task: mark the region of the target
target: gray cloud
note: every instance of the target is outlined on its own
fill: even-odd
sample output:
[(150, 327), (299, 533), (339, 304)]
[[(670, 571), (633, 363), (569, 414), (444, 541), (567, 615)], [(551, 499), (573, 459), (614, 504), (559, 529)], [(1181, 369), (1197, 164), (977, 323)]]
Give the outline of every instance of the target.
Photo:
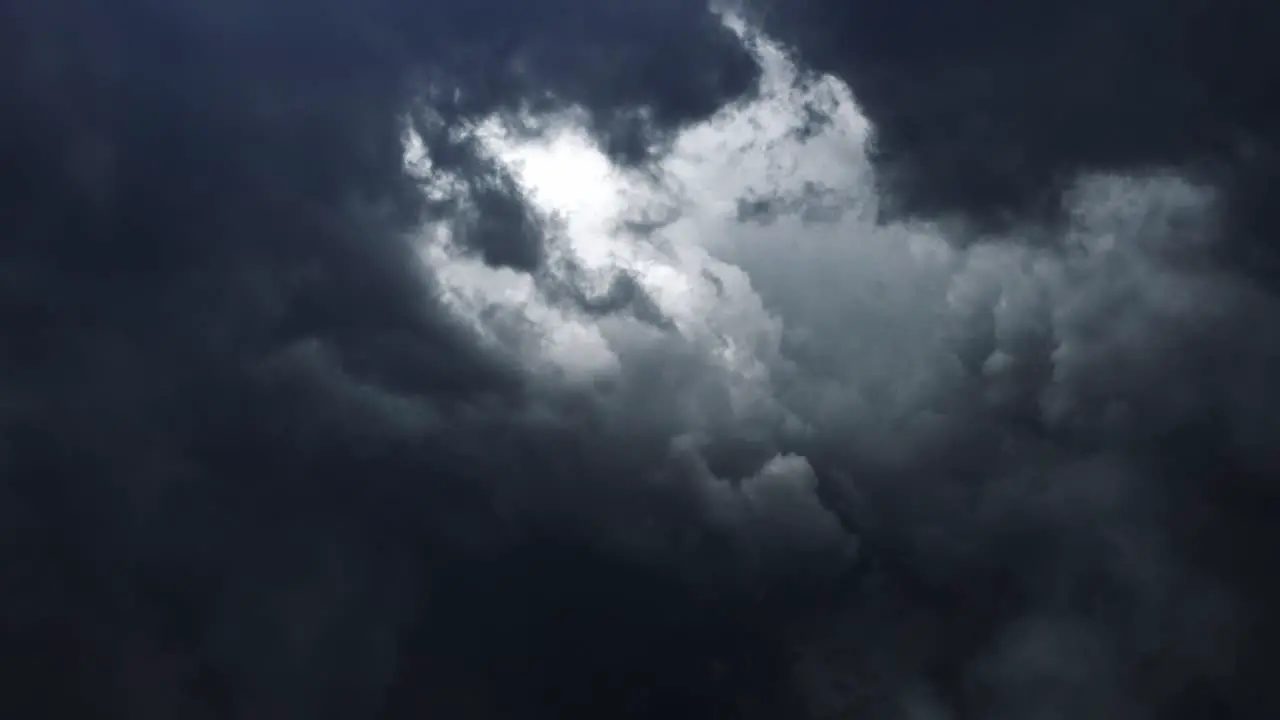
[(1275, 63), (1276, 11), (1269, 5), (1250, 2), (1088, 2), (1050, 9), (1013, 2), (983, 4), (805, 1), (785, 4), (765, 1), (745, 3), (765, 27), (813, 66), (847, 80), (876, 130), (875, 154), (887, 215), (926, 218), (959, 216), (983, 230), (1006, 230), (1027, 221), (1062, 220), (1061, 195), (1081, 172), (1177, 170), (1216, 180), (1228, 191), (1230, 230), (1217, 252), (1247, 272), (1274, 284), (1277, 257), (1272, 243), (1270, 166), (1276, 143), (1276, 99), (1265, 76)]
[[(1121, 153), (1136, 130), (1073, 154), (1043, 151), (1017, 97), (972, 150), (958, 151), (982, 123), (909, 133), (916, 111), (955, 107), (941, 89), (903, 90), (903, 105), (809, 34), (809, 3), (771, 27), (796, 44), (795, 59), (747, 31), (745, 42), (702, 5), (685, 1), (458, 5), (385, 0), (371, 4), (37, 3), (3, 9), (3, 149), (0, 388), (0, 631), (6, 650), (0, 708), (15, 716), (272, 718), (449, 717), (1060, 717), (1063, 713), (1155, 717), (1264, 715), (1275, 584), (1265, 578), (1274, 501), (1275, 299), (1269, 286), (1221, 259), (1252, 215), (1239, 211), (1255, 186), (1239, 172), (1199, 176), (1164, 140), (1198, 124), (1200, 115), (1143, 115), (1151, 142)], [(594, 226), (554, 215), (486, 137), (495, 125), (536, 141), (570, 120), (611, 160), (618, 180), (660, 208), (626, 207)], [(1063, 210), (1052, 222), (1020, 211), (1014, 224), (956, 223), (953, 210), (982, 219), (997, 204), (1025, 208), (1048, 182)], [(890, 78), (931, 80), (942, 47), (888, 48)], [(871, 120), (882, 154), (864, 152), (865, 122), (839, 83), (788, 63), (840, 69)], [(741, 198), (770, 199), (771, 224), (738, 222)], [(868, 211), (898, 203), (917, 219), (876, 224)], [(987, 27), (957, 41), (964, 59)], [(617, 257), (594, 260), (584, 236)]]

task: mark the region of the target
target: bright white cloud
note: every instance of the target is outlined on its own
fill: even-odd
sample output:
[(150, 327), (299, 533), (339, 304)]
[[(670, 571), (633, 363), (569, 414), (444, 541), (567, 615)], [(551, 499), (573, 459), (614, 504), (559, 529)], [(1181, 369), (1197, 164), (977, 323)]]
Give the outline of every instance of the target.
[[(713, 425), (728, 433), (735, 422), (761, 422), (846, 437), (866, 454), (895, 462), (938, 439), (937, 428), (965, 420), (956, 414), (1024, 402), (1040, 403), (1048, 420), (1065, 422), (1081, 413), (1122, 413), (1124, 373), (1142, 363), (1153, 347), (1179, 342), (1224, 294), (1222, 284), (1168, 260), (1211, 237), (1212, 195), (1175, 177), (1083, 179), (1072, 197), (1077, 217), (1061, 250), (995, 239), (966, 249), (947, 240), (945, 229), (921, 224), (877, 225), (873, 219), (876, 200), (865, 145), (868, 127), (847, 88), (832, 78), (801, 78), (778, 47), (743, 31), (766, 68), (758, 98), (725, 109), (711, 121), (686, 131), (653, 175), (615, 168), (582, 131), (569, 122), (537, 141), (522, 141), (496, 127), (487, 130), (492, 149), (509, 164), (543, 211), (559, 219), (560, 234), (551, 244), (551, 258), (571, 258), (602, 291), (618, 272), (633, 275), (677, 330), (673, 335), (624, 314), (596, 316), (551, 301), (529, 275), (489, 267), (451, 251), (444, 234), (424, 250), (454, 307), (501, 349), (520, 356), (531, 371), (575, 385), (643, 376), (652, 383), (651, 363), (675, 365), (697, 356), (699, 385), (727, 398), (724, 408), (679, 382), (651, 392), (680, 392), (707, 405), (672, 413), (672, 437)], [(767, 223), (741, 222), (737, 210), (743, 197), (813, 200), (829, 210), (815, 215), (798, 206)], [(639, 213), (674, 208), (680, 213), (651, 235), (630, 232), (625, 222)], [(808, 107), (821, 107), (831, 121), (801, 134)]]

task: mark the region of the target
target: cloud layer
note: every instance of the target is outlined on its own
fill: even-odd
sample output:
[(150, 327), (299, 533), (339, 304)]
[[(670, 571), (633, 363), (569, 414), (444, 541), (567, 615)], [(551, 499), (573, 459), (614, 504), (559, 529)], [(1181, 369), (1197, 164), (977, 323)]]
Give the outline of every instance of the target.
[[(1277, 708), (1265, 693), (1279, 590), (1266, 572), (1275, 534), (1277, 303), (1268, 274), (1241, 266), (1236, 248), (1258, 248), (1254, 177), (1265, 161), (1181, 147), (1176, 140), (1201, 129), (1225, 139), (1232, 108), (1243, 140), (1265, 147), (1262, 101), (1206, 55), (1149, 87), (1138, 80), (1188, 19), (1168, 20), (1118, 79), (1166, 99), (1204, 87), (1219, 102), (1211, 116), (1159, 105), (1108, 121), (1095, 116), (1106, 99), (1077, 50), (1091, 14), (1027, 17), (1025, 42), (992, 45), (1016, 33), (953, 13), (954, 38), (916, 38), (895, 10), (835, 18), (818, 2), (761, 17), (789, 46), (687, 1), (447, 6), (385, 0), (372, 4), (47, 3), (3, 10), (5, 157), (0, 307), (8, 340), (0, 352), (0, 630), (7, 653), (0, 708), (15, 716), (251, 718), (566, 717), (882, 718), (1257, 717)], [(1029, 85), (1079, 118), (1057, 146), (1026, 111)], [(951, 77), (995, 68), (985, 95)], [(965, 61), (940, 70), (944, 50)]]
[(1005, 0), (986, 3), (803, 0), (792, 4), (750, 0), (745, 3), (775, 37), (792, 46), (816, 69), (834, 73), (849, 83), (876, 129), (877, 177), (890, 196), (887, 213), (918, 217), (959, 216), (983, 229), (1007, 229), (1022, 222), (1060, 218), (1060, 194), (1080, 172), (1174, 170), (1208, 178), (1229, 190), (1231, 230), (1218, 252), (1274, 286), (1277, 268), (1272, 213), (1279, 102), (1267, 75), (1276, 62), (1280, 12), (1265, 2), (1080, 2), (1051, 9)]

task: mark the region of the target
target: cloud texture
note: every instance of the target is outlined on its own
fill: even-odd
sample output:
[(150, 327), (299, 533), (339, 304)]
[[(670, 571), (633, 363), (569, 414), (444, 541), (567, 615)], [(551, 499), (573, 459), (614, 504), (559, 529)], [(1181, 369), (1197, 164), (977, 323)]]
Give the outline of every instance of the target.
[[(0, 308), (6, 340), (0, 350), (0, 639), (6, 649), (0, 708), (6, 715), (162, 718), (865, 718), (1262, 717), (1278, 709), (1266, 691), (1276, 635), (1274, 557), (1280, 337), (1264, 206), (1270, 136), (1266, 92), (1238, 75), (1271, 46), (1267, 11), (1244, 7), (1156, 16), (1146, 3), (1017, 16), (961, 5), (906, 20), (911, 5), (740, 7), (748, 23), (687, 1), (439, 4), (404, 0), (201, 4), (59, 0), (4, 8)], [(1220, 53), (1228, 17), (1250, 21), (1231, 60)], [(1172, 65), (1172, 46), (1206, 48)]]

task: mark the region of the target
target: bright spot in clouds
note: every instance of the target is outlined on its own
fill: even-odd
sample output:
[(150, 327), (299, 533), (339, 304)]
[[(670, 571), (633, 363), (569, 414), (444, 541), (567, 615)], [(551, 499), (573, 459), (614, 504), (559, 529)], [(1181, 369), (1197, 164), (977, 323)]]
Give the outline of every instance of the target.
[[(1083, 178), (1073, 196), (1078, 220), (1063, 254), (1018, 243), (980, 243), (966, 249), (947, 240), (943, 229), (922, 223), (875, 224), (876, 193), (866, 151), (868, 126), (847, 87), (830, 77), (802, 77), (774, 45), (743, 33), (765, 67), (760, 93), (678, 136), (670, 155), (648, 173), (615, 167), (572, 121), (532, 142), (490, 126), (483, 137), (552, 221), (546, 273), (562, 272), (565, 260), (583, 272), (568, 282), (602, 295), (621, 274), (632, 277), (670, 326), (664, 330), (629, 312), (592, 313), (549, 296), (538, 277), (488, 266), (451, 248), (446, 232), (430, 233), (423, 252), (440, 279), (448, 303), (498, 350), (518, 359), (531, 372), (567, 388), (608, 378), (622, 383), (695, 382), (698, 390), (663, 390), (687, 400), (689, 429), (719, 423), (739, 431), (755, 422), (798, 429), (818, 427), (862, 445), (865, 455), (900, 458), (939, 438), (950, 408), (980, 401), (995, 406), (1025, 403), (1029, 391), (1053, 422), (1116, 409), (1087, 406), (1095, 365), (1129, 349), (1151, 347), (1152, 320), (1176, 295), (1182, 312), (1169, 337), (1192, 331), (1222, 287), (1162, 259), (1172, 235), (1158, 228), (1209, 215), (1211, 196), (1177, 177)], [(1087, 340), (1120, 318), (1128, 318), (1131, 339), (1111, 338), (1095, 348)], [(635, 220), (666, 218), (638, 232)], [(815, 107), (827, 122), (812, 124)]]
[[(730, 373), (751, 384), (767, 383), (769, 357), (777, 352), (780, 323), (766, 312), (745, 271), (717, 256), (735, 238), (760, 234), (738, 221), (739, 201), (754, 195), (800, 197), (808, 185), (832, 186), (849, 200), (869, 204), (871, 198), (862, 146), (867, 128), (847, 89), (831, 77), (802, 83), (782, 53), (764, 41), (747, 37), (766, 67), (758, 99), (728, 107), (708, 123), (687, 130), (675, 143), (674, 150), (652, 174), (616, 168), (581, 129), (568, 122), (535, 141), (523, 140), (494, 127), (484, 133), (493, 152), (509, 166), (538, 208), (556, 219), (559, 236), (550, 245), (551, 258), (568, 257), (588, 272), (601, 292), (619, 272), (633, 277), (675, 327), (683, 341), (703, 348)], [(532, 278), (509, 270), (491, 268), (451, 250), (443, 231), (423, 251), (438, 273), (454, 307), (494, 340), (500, 334), (487, 318), (519, 316), (536, 328), (540, 339), (509, 348), (535, 367), (554, 368), (570, 378), (594, 377), (618, 370), (614, 345), (672, 342), (633, 320), (618, 316), (596, 317), (545, 302)], [(821, 106), (834, 120), (806, 143), (797, 132), (805, 121), (806, 104)], [(669, 217), (653, 233), (633, 232), (634, 220)]]
[[(1070, 225), (1052, 244), (1018, 242), (1018, 238), (948, 238), (948, 228), (924, 222), (875, 223), (877, 196), (866, 152), (867, 124), (846, 87), (831, 78), (800, 77), (777, 48), (748, 36), (765, 69), (760, 93), (677, 137), (672, 152), (647, 174), (614, 167), (581, 129), (568, 122), (537, 141), (518, 140), (495, 125), (484, 134), (495, 156), (506, 162), (535, 205), (549, 217), (548, 263), (534, 275), (489, 267), (452, 247), (446, 232), (429, 232), (423, 251), (453, 309), (499, 352), (517, 360), (537, 386), (532, 404), (552, 414), (566, 395), (592, 408), (592, 432), (625, 427), (623, 443), (682, 471), (704, 522), (736, 539), (748, 558), (785, 565), (814, 552), (842, 566), (857, 554), (857, 543), (817, 492), (858, 500), (871, 488), (906, 512), (893, 520), (939, 567), (965, 562), (964, 552), (998, 540), (1000, 527), (1033, 516), (1094, 538), (1098, 527), (1129, 531), (1124, 513), (1106, 514), (1136, 477), (1125, 459), (1089, 455), (1094, 438), (1153, 438), (1221, 402), (1183, 348), (1219, 349), (1218, 319), (1240, 315), (1249, 298), (1195, 259), (1213, 236), (1213, 193), (1173, 175), (1081, 177), (1067, 197)], [(632, 277), (663, 322), (621, 308), (602, 313), (563, 298), (564, 284), (603, 296), (617, 277)], [(972, 506), (973, 487), (955, 483), (948, 464), (962, 466), (983, 453), (995, 468), (981, 477), (982, 503)], [(599, 520), (604, 538), (632, 537), (619, 527), (648, 527), (625, 510)], [(717, 445), (754, 448), (747, 462), (729, 469), (715, 465)], [(845, 673), (837, 663), (805, 680), (839, 689)], [(610, 483), (608, 472), (582, 476), (583, 483)], [(1270, 371), (1256, 360), (1240, 376)], [(1060, 448), (1043, 443), (1056, 434), (1069, 440)], [(829, 121), (813, 125), (813, 108)]]

